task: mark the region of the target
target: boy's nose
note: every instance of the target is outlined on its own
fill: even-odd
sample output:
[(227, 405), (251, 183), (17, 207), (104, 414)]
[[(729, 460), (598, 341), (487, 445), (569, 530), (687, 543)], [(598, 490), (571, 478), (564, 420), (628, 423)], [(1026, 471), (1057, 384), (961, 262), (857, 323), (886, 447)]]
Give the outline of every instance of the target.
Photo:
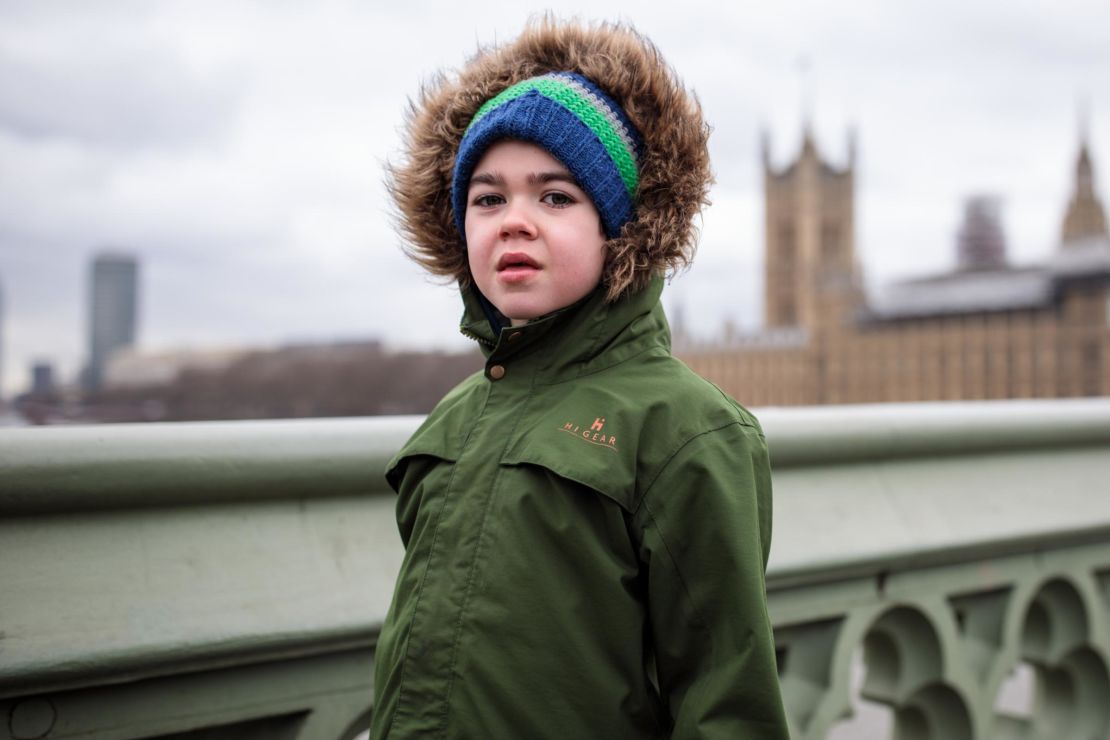
[(519, 237), (525, 237), (530, 238), (535, 236), (535, 225), (533, 220), (529, 215), (525, 206), (516, 201), (510, 201), (504, 212), (504, 217), (501, 223), (500, 233), (502, 238)]

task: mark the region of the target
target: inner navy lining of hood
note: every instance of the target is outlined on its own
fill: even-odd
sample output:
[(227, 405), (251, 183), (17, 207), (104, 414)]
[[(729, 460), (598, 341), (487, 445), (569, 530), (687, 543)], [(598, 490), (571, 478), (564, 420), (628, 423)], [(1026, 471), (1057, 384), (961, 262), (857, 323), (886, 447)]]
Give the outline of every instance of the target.
[(478, 288), (474, 284), (473, 288), (478, 298), (480, 306), (490, 325), (495, 339), (499, 336), (502, 329), (510, 324), (509, 320), (490, 302)]

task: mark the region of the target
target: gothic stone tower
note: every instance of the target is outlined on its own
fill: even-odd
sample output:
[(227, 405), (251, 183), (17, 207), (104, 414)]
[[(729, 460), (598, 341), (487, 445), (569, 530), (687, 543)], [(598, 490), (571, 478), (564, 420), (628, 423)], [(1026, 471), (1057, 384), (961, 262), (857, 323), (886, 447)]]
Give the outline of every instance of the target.
[(801, 151), (795, 161), (778, 172), (771, 165), (769, 137), (764, 133), (763, 150), (765, 205), (765, 324), (768, 328), (801, 327), (814, 332), (842, 327), (853, 319), (863, 304), (862, 282), (854, 248), (854, 187), (855, 153), (854, 137), (849, 136), (848, 164), (843, 170), (835, 168), (820, 159), (808, 124), (804, 133)]

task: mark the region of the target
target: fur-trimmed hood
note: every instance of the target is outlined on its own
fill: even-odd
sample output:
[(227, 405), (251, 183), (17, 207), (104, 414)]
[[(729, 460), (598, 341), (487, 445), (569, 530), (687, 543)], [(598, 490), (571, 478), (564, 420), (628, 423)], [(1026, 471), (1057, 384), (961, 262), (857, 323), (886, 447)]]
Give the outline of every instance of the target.
[(452, 277), (465, 287), (471, 281), (463, 241), (456, 229), (450, 199), (451, 178), (461, 138), (479, 106), (516, 82), (552, 71), (576, 71), (593, 81), (618, 102), (644, 139), (635, 217), (622, 228), (620, 235), (606, 242), (607, 255), (603, 278), (609, 300), (646, 286), (651, 277), (681, 268), (691, 261), (698, 236), (693, 220), (705, 203), (711, 179), (707, 146), (709, 129), (703, 120), (698, 100), (685, 88), (651, 42), (626, 25), (565, 23), (546, 18), (529, 24), (521, 35), (508, 45), (480, 50), (456, 75), (440, 74), (425, 85), (407, 113), (403, 160), (387, 168), (387, 185), (397, 206), (397, 221), (409, 255), (435, 274)]

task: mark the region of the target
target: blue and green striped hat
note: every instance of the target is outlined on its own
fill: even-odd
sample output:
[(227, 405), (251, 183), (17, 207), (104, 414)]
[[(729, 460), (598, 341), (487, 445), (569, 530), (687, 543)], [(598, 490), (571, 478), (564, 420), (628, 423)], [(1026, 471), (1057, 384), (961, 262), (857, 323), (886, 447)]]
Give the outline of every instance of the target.
[(642, 139), (619, 105), (586, 77), (572, 72), (553, 72), (516, 83), (482, 105), (471, 121), (460, 143), (452, 180), (452, 204), (458, 231), (465, 243), (465, 216), (470, 177), (487, 148), (501, 139), (516, 139), (539, 145), (564, 164), (591, 199), (599, 213), (607, 239), (617, 236), (623, 225), (633, 217), (639, 178), (639, 159), (642, 148)]

